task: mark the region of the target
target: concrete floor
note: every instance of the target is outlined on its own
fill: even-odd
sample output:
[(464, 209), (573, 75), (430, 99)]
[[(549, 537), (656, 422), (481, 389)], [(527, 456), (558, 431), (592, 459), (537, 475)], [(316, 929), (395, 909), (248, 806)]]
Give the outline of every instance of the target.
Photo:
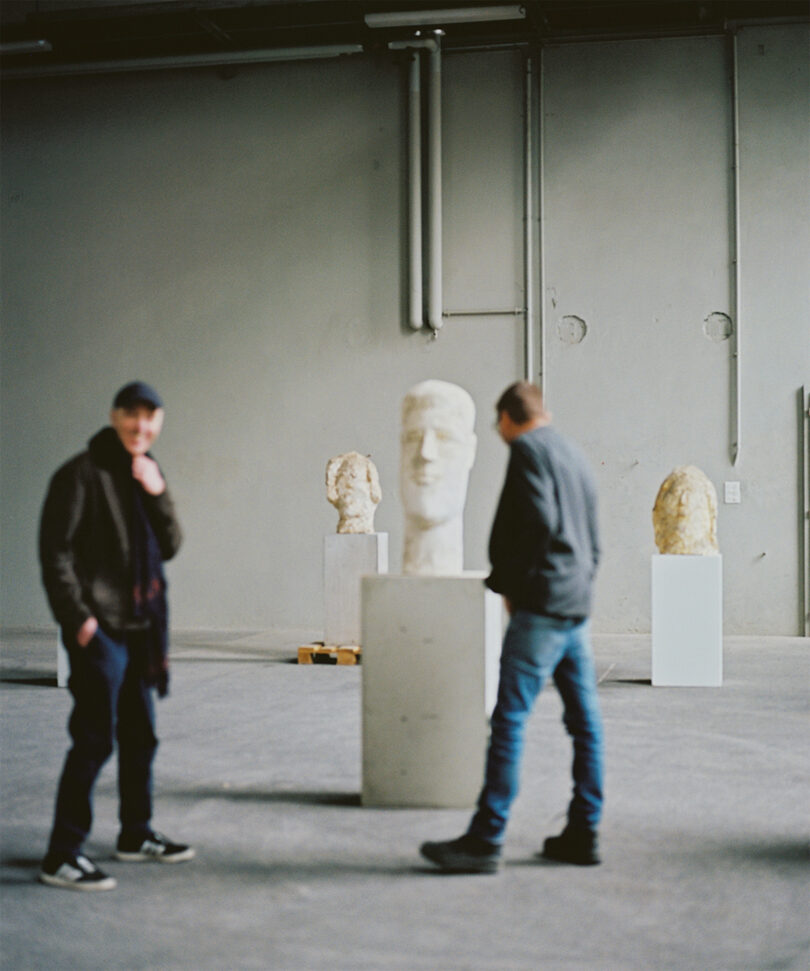
[(560, 829), (569, 789), (569, 750), (554, 689), (543, 694), (528, 731), (523, 786), (510, 824), (503, 872), (494, 876), (440, 876), (423, 867), (416, 848), (423, 839), (455, 837), (468, 821), (466, 810), (368, 810), (360, 807), (360, 670), (354, 667), (300, 666), (288, 662), (314, 632), (283, 632), (272, 635), (175, 635), (172, 696), (158, 705), (160, 745), (156, 769), (156, 828), (197, 845), (198, 859), (186, 865), (123, 864), (110, 859), (116, 832), (115, 767), (106, 765), (97, 787), (95, 828), (86, 850), (120, 882), (116, 892), (90, 895), (45, 888), (35, 881), (50, 825), (55, 785), (65, 752), (69, 694), (55, 686), (53, 636), (10, 634), (2, 639), (0, 701), (2, 711), (0, 925), (0, 966), (5, 969), (202, 969), (506, 971), (521, 969), (602, 969), (606, 971), (810, 969), (810, 794), (808, 701), (810, 642), (797, 638), (727, 638), (725, 645), (725, 681), (723, 689), (651, 688), (647, 637), (597, 637), (595, 645), (607, 739), (607, 799), (601, 868), (577, 868), (538, 862), (532, 857), (545, 835)]

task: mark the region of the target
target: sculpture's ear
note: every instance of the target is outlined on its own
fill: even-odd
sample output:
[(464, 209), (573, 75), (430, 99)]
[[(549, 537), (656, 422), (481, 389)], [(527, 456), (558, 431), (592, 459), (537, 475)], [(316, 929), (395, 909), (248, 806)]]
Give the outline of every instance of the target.
[(336, 457), (329, 460), (327, 464), (326, 471), (327, 498), (330, 503), (334, 503), (334, 501), (337, 497), (335, 485), (339, 463), (338, 458)]
[(369, 460), (367, 467), (367, 475), (370, 486), (370, 498), (374, 504), (378, 504), (382, 497), (381, 489), (378, 472), (375, 465)]

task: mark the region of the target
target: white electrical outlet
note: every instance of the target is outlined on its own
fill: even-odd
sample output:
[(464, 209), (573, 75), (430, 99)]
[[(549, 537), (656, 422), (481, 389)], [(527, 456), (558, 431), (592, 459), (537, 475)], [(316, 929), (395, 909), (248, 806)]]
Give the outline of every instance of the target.
[(726, 481), (724, 484), (724, 502), (728, 504), (736, 504), (741, 502), (741, 498), (740, 481)]

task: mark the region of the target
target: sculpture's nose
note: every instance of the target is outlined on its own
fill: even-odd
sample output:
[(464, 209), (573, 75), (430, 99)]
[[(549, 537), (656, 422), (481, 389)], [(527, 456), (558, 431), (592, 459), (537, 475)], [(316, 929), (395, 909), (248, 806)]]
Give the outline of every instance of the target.
[(436, 434), (433, 429), (427, 428), (423, 433), (420, 441), (419, 456), (424, 461), (434, 461), (438, 455), (438, 443)]

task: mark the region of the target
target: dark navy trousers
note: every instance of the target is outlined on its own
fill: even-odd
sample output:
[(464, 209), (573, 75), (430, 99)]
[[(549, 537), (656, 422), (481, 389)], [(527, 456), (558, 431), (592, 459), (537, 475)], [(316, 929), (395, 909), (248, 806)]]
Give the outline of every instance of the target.
[(79, 647), (74, 639), (66, 640), (71, 670), (68, 686), (75, 703), (67, 726), (73, 743), (66, 757), (57, 793), (54, 822), (48, 852), (67, 855), (79, 852), (91, 829), (93, 815), (92, 796), (96, 778), (118, 742), (119, 815), (122, 833), (132, 836), (148, 836), (152, 811), (152, 766), (158, 743), (155, 733), (155, 718), (152, 688), (146, 682), (145, 646), (142, 635), (111, 636), (100, 629), (85, 648)]

